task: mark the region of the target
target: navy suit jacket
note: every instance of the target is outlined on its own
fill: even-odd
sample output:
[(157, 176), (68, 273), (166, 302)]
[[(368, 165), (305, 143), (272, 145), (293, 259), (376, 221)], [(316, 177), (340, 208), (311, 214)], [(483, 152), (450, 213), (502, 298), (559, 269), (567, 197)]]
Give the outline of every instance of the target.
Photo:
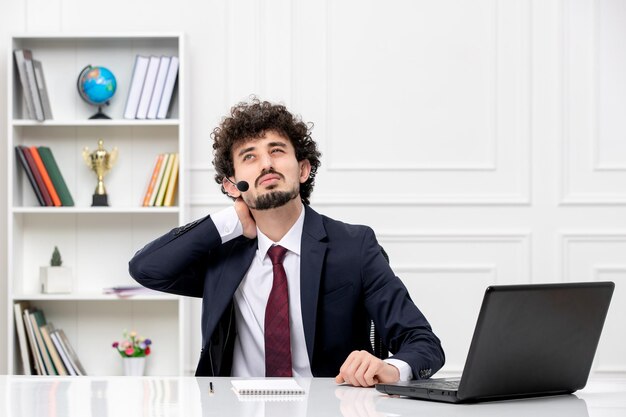
[[(356, 349), (372, 352), (370, 340), (370, 320), (374, 321), (376, 328), (393, 357), (404, 361), (411, 366), (415, 378), (427, 378), (443, 366), (445, 359), (439, 339), (434, 335), (428, 322), (412, 301), (405, 286), (393, 272), (384, 257), (373, 232), (369, 227), (346, 224), (321, 215), (306, 205), (301, 247), (301, 302), (302, 318), (308, 355), (313, 375), (317, 377), (334, 377), (349, 354)], [(233, 296), (250, 266), (257, 247), (257, 240), (241, 236), (223, 244), (213, 221), (208, 216), (184, 226), (176, 228), (147, 245), (137, 253), (130, 262), (130, 275), (145, 287), (174, 294), (203, 298), (202, 325), (203, 347), (196, 372), (197, 376), (230, 376), (236, 332)]]

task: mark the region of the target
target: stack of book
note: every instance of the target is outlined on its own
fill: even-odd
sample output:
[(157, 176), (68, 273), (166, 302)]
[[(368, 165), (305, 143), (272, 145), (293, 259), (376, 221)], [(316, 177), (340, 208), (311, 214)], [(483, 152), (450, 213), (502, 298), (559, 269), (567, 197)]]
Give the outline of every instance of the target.
[(178, 180), (179, 162), (179, 153), (166, 153), (157, 155), (155, 163), (142, 203), (143, 206), (173, 206), (175, 198), (175, 192)]
[(160, 293), (158, 292), (142, 286), (132, 285), (123, 285), (125, 286), (120, 286), (104, 288), (103, 291), (104, 294), (110, 294), (115, 295), (120, 298), (127, 298), (140, 295), (157, 295)]
[(43, 146), (36, 147), (34, 146), (16, 146), (15, 149), (17, 159), (23, 168), (36, 196), (38, 201), (41, 206), (74, 206), (74, 202), (56, 162), (50, 148)]
[(41, 62), (33, 59), (32, 51), (27, 49), (19, 49), (14, 51), (15, 62), (22, 89), (25, 107), (28, 118), (40, 121), (47, 119), (52, 119), (52, 112), (46, 86)]
[(124, 114), (125, 119), (163, 119), (167, 117), (178, 74), (179, 60), (177, 56), (149, 56), (137, 55), (135, 62)]
[(87, 375), (79, 359), (62, 329), (55, 329), (51, 323), (47, 323), (43, 311), (35, 308), (31, 308), (28, 302), (16, 302), (14, 306), (15, 318), (18, 340), (24, 375), (63, 375), (82, 376)]

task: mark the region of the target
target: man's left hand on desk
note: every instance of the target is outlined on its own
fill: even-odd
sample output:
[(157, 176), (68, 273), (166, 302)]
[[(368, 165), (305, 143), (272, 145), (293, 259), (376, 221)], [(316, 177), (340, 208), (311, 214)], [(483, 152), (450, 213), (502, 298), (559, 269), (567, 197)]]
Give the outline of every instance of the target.
[(397, 382), (400, 377), (399, 371), (396, 367), (385, 362), (366, 351), (353, 351), (341, 366), (339, 374), (336, 376), (335, 381), (340, 384), (347, 383), (355, 386), (370, 387), (378, 383), (388, 383)]

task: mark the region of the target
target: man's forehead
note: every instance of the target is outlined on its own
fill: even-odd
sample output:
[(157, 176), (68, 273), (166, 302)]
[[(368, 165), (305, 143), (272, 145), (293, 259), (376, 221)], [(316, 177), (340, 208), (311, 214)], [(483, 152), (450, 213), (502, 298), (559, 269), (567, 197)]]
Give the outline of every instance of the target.
[(243, 138), (235, 142), (232, 149), (233, 154), (240, 150), (244, 148), (251, 148), (259, 146), (263, 146), (263, 143), (259, 144), (259, 142), (266, 142), (270, 143), (277, 142), (283, 142), (289, 145), (291, 144), (290, 140), (283, 135), (277, 132), (273, 131), (268, 131), (270, 132), (265, 132), (260, 135), (256, 137)]

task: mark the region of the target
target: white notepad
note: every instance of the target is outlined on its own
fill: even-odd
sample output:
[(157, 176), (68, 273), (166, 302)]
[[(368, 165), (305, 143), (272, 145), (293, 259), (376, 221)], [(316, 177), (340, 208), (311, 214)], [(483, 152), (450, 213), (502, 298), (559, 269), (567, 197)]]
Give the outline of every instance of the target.
[(304, 389), (293, 379), (245, 379), (243, 380), (232, 380), (231, 382), (235, 392), (240, 395), (304, 395), (305, 393)]

